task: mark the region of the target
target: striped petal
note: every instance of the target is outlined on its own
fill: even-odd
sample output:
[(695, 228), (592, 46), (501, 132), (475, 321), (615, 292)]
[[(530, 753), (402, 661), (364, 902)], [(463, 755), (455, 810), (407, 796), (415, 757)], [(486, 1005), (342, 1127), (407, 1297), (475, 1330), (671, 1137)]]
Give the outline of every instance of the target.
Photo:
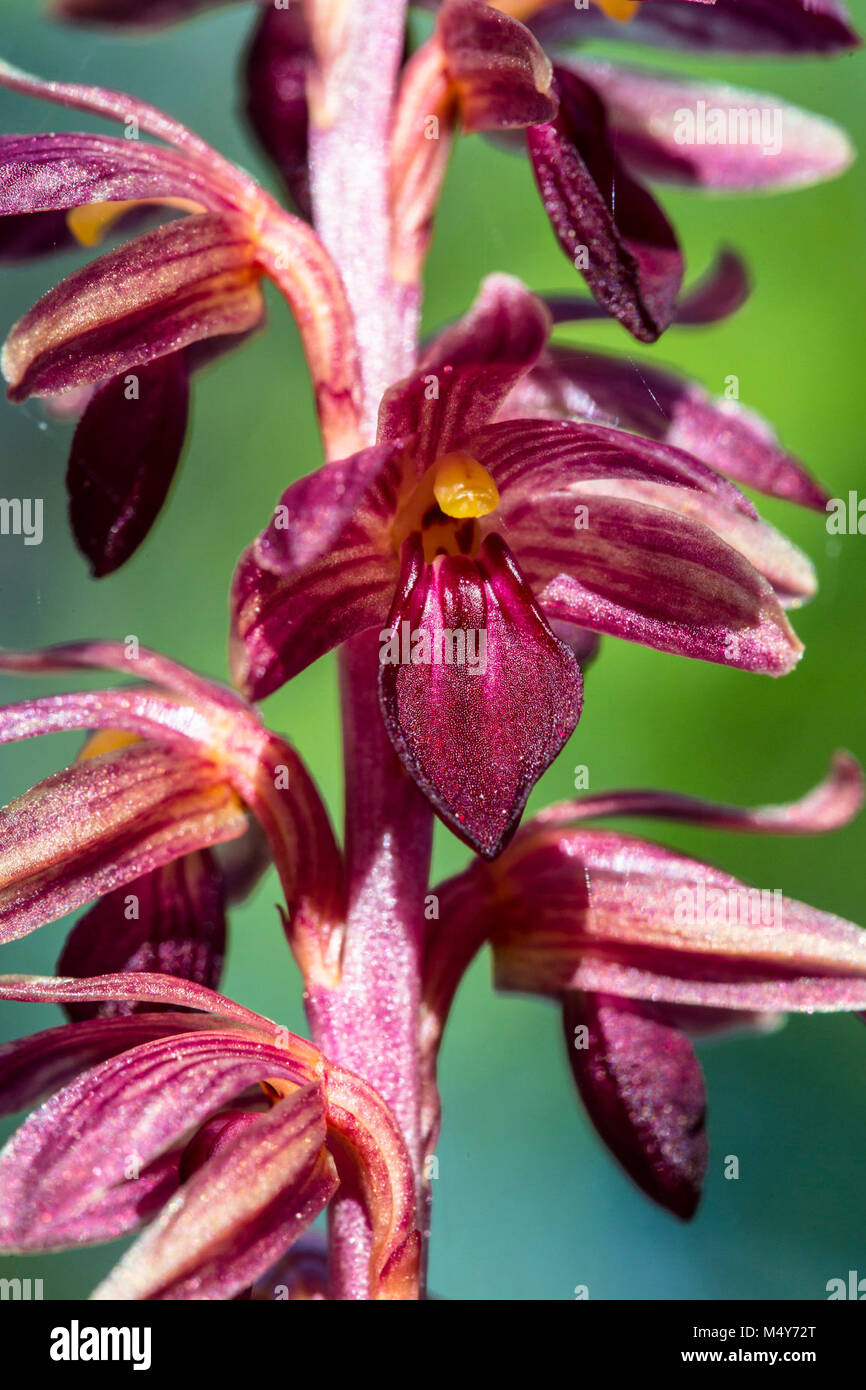
[(200, 760), (194, 761), (145, 742), (79, 762), (34, 787), (0, 812), (0, 940), (12, 940), (180, 856), (241, 834), (247, 818), (220, 770)]
[(295, 1241), (326, 1205), (338, 1185), (332, 1160), (323, 1147), (326, 1133), (325, 1104), (321, 1083), (313, 1083), (297, 1091), (235, 1132), (183, 1186), (94, 1293), (96, 1300), (228, 1300), (263, 1274)]
[(552, 498), (542, 515), (528, 503), (509, 511), (507, 532), (548, 620), (557, 619), (682, 655), (773, 675), (788, 673), (803, 651), (771, 587), (743, 556), (716, 536), (706, 525), (683, 515), (627, 499), (587, 492), (582, 503), (571, 497), (555, 506)]
[(736, 192), (763, 189), (780, 190), (806, 186), (840, 175), (854, 159), (853, 147), (844, 132), (831, 121), (780, 101), (778, 97), (717, 83), (661, 77), (641, 69), (625, 68), (609, 63), (583, 61), (574, 69), (600, 96), (622, 160), (648, 177), (713, 190)]
[(501, 903), (494, 934), (495, 973), (498, 987), (556, 994), (578, 989), (675, 1004), (774, 1012), (858, 1010), (866, 1005), (866, 933), (845, 921), (784, 897), (778, 891), (751, 889), (725, 873), (650, 843), (600, 831), (546, 829), (543, 825), (517, 843), (504, 866), (510, 901)]
[(208, 213), (184, 218), (146, 233), (76, 272), (46, 294), (13, 328), (3, 349), (2, 366), (12, 400), (21, 401), (33, 394), (50, 395), (92, 382), (99, 382), (206, 338), (248, 331), (260, 320), (263, 311), (254, 251), (244, 219)]
[(687, 452), (722, 473), (761, 492), (824, 512), (828, 495), (795, 457), (783, 450), (767, 421), (737, 402), (712, 398), (699, 384), (653, 364), (553, 344), (513, 393), (506, 407), (509, 413), (566, 419), (581, 418), (634, 431)]
[(683, 261), (672, 227), (652, 196), (630, 176), (620, 159), (615, 134), (608, 130), (605, 108), (591, 87), (569, 69), (556, 69), (561, 111), (555, 123), (531, 127), (526, 135), (537, 184), (555, 235), (568, 258), (581, 270), (594, 297), (637, 338), (654, 342), (673, 320), (683, 274)]

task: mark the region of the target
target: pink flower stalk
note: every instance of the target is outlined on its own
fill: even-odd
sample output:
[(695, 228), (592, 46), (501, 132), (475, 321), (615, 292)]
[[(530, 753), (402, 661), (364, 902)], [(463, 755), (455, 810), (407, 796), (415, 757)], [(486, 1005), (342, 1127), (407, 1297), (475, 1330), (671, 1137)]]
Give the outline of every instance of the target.
[[(431, 1191), (426, 1168), (440, 1126), (436, 1058), (451, 1002), (468, 962), (489, 941), (499, 987), (545, 994), (560, 1002), (576, 1085), (602, 1138), (647, 1194), (682, 1217), (694, 1212), (706, 1159), (703, 1080), (688, 1037), (797, 1010), (866, 1010), (864, 934), (848, 923), (774, 895), (770, 918), (741, 916), (746, 885), (667, 848), (584, 826), (590, 817), (638, 812), (751, 831), (811, 834), (847, 823), (863, 799), (859, 768), (840, 754), (822, 786), (792, 806), (742, 811), (668, 793), (613, 792), (550, 808), (517, 830), (528, 794), (575, 728), (583, 702), (583, 667), (605, 633), (678, 654), (774, 675), (790, 671), (802, 652), (785, 612), (815, 592), (810, 561), (761, 518), (738, 484), (820, 510), (825, 493), (761, 419), (655, 364), (632, 365), (556, 341), (558, 323), (609, 314), (649, 342), (671, 323), (710, 323), (734, 311), (747, 295), (745, 269), (732, 251), (686, 293), (677, 238), (640, 176), (721, 189), (793, 186), (840, 172), (850, 147), (831, 124), (786, 107), (776, 162), (743, 145), (678, 141), (677, 111), (715, 102), (724, 117), (749, 95), (561, 54), (561, 42), (601, 35), (747, 51), (836, 51), (857, 41), (834, 0), (601, 0), (588, 12), (563, 4), (445, 0), (429, 39), (408, 56), (404, 0), (307, 0), (286, 12), (263, 6), (247, 58), (247, 111), (300, 216), (291, 213), (193, 133), (152, 106), (108, 89), (41, 81), (0, 63), (0, 86), (121, 123), (126, 137), (69, 134), (0, 136), (0, 255), (8, 259), (139, 230), (49, 291), (11, 331), (1, 359), (13, 401), (36, 396), (77, 421), (68, 475), (72, 529), (96, 576), (112, 572), (139, 547), (163, 503), (184, 439), (190, 373), (262, 324), (262, 278), (272, 279), (292, 307), (306, 351), (326, 462), (290, 487), (236, 569), (231, 654), (238, 693), (148, 650), (95, 641), (0, 655), (0, 672), (112, 668), (136, 680), (120, 688), (32, 698), (0, 710), (0, 743), (70, 729), (89, 735), (77, 760), (0, 811), (0, 943), (92, 903), (66, 940), (58, 978), (0, 977), (0, 999), (61, 1003), (74, 1021), (0, 1048), (0, 1098), (9, 1112), (42, 1102), (0, 1154), (0, 1249), (38, 1252), (145, 1231), (95, 1293), (98, 1299), (257, 1299), (280, 1282), (294, 1299), (422, 1298)], [(452, 138), (459, 129), (525, 137), (553, 229), (594, 296), (540, 298), (507, 274), (487, 277), (472, 311), (419, 347), (423, 268)], [(286, 932), (303, 977), (310, 1043), (217, 993), (227, 909), (270, 861), (280, 876)], [(306, 767), (251, 705), (339, 646), (347, 800), (342, 846)], [(71, 21), (154, 25), (194, 13), (199, 0), (58, 0), (53, 11)], [(479, 856), (438, 891), (439, 918), (427, 920), (433, 809)], [(327, 1256), (303, 1234), (328, 1209)]]

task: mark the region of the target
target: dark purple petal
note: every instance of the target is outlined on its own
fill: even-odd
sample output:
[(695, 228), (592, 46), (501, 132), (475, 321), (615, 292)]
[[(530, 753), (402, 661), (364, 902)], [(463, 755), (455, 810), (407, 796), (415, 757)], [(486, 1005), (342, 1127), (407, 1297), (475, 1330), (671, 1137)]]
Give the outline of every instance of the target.
[(556, 69), (561, 108), (556, 122), (529, 128), (526, 136), (538, 186), (554, 231), (568, 258), (581, 270), (594, 297), (637, 338), (653, 342), (673, 320), (683, 273), (683, 262), (672, 227), (653, 197), (630, 176), (621, 162), (606, 121), (604, 107), (592, 88), (569, 70)]
[(466, 436), (492, 418), (510, 390), (539, 357), (549, 334), (550, 318), (541, 301), (514, 278), (499, 274), (487, 277), (470, 312), (456, 324), (445, 330), (428, 350), (416, 372), (384, 393), (379, 419), (379, 438), (387, 441), (417, 437), (417, 458), (424, 468), (460, 444)]
[(591, 994), (569, 994), (564, 1001), (563, 1016), (567, 1053), (575, 1081), (590, 1118), (609, 1149), (648, 1196), (683, 1219), (690, 1219), (698, 1205), (709, 1153), (705, 1128), (706, 1096), (701, 1066), (688, 1039), (679, 1029), (621, 999)]
[[(226, 927), (222, 876), (210, 851), (202, 851), (174, 861), (105, 895), (79, 920), (68, 937), (57, 966), (59, 976), (87, 977), (125, 971), (158, 973), (191, 980), (215, 990), (219, 982), (225, 949)], [(140, 1012), (143, 1005), (107, 1001), (99, 1005), (70, 1005), (66, 1011), (74, 1019)]]
[(147, 536), (167, 496), (179, 459), (186, 431), (189, 396), (188, 368), (184, 352), (171, 353), (137, 368), (134, 375), (116, 376), (96, 392), (77, 426), (71, 448), (67, 476), (70, 518), (77, 545), (89, 561), (95, 578), (107, 576), (125, 563)]
[(703, 50), (746, 54), (830, 53), (859, 45), (859, 38), (849, 23), (845, 7), (836, 0), (715, 0), (715, 4), (690, 3), (686, 0), (654, 0), (641, 4), (627, 24), (616, 22), (591, 5), (587, 10), (577, 10), (570, 0), (539, 12), (532, 25), (542, 42), (580, 40), (598, 37), (684, 50), (690, 53)]
[(445, 55), (447, 71), (456, 93), (462, 125), (467, 132), (511, 129), (551, 120), (556, 116), (557, 100), (552, 88), (553, 71), (550, 63), (537, 41), (525, 26), (494, 8), (474, 0), (447, 0), (440, 12), (436, 33)]
[[(223, 1023), (240, 1024), (266, 1035), (276, 1035), (283, 1031), (275, 1024), (220, 994), (186, 980), (154, 974), (107, 975), (89, 979), (66, 979), (54, 977), (26, 975), (0, 975), (0, 999), (21, 1002), (43, 1002), (63, 1004), (110, 1000), (146, 1001), (156, 1009), (164, 1005), (173, 1009), (196, 1010), (217, 1016)], [(296, 1047), (301, 1040), (294, 1038), (291, 1046)]]
[(257, 324), (263, 312), (253, 245), (244, 218), (203, 214), (183, 218), (148, 232), (77, 271), (45, 295), (11, 330), (3, 351), (2, 364), (11, 399), (19, 401), (32, 394), (51, 395), (87, 383), (100, 382), (205, 338), (247, 331)]
[(494, 857), (514, 831), (532, 787), (571, 735), (579, 718), (582, 695), (581, 673), (572, 652), (552, 634), (508, 549), (497, 536), (489, 536), (475, 558), (442, 555), (427, 565), (417, 537), (405, 543), (403, 576), (380, 654), (380, 695), (387, 729), (404, 764), (446, 823), (483, 856)]
[(0, 263), (14, 263), (69, 249), (75, 245), (75, 240), (69, 229), (65, 212), (9, 214), (0, 218)]
[(311, 56), (307, 27), (302, 4), (280, 9), (269, 4), (257, 22), (246, 58), (246, 113), (256, 135), (282, 176), (295, 206), (303, 216), (311, 218), (307, 141), (308, 119), (306, 85)]
[(129, 1251), (94, 1293), (97, 1300), (226, 1300), (248, 1287), (274, 1263), (320, 1213), (338, 1186), (333, 1162), (323, 1146), (326, 1134), (325, 1102), (321, 1083), (313, 1083), (280, 1100), (266, 1115), (239, 1118), (221, 1143), (214, 1144), (206, 1162), (185, 1183), (149, 1229)]
[[(719, 253), (709, 269), (702, 278), (680, 294), (673, 321), (677, 325), (703, 325), (718, 322), (736, 313), (749, 297), (751, 288), (745, 263), (736, 252), (726, 248)], [(542, 296), (555, 324), (608, 318), (605, 308), (593, 300), (568, 294)]]
[(530, 374), (517, 386), (506, 406), (508, 414), (587, 420), (626, 429), (684, 451), (719, 472), (761, 492), (824, 512), (828, 495), (797, 458), (783, 450), (768, 422), (735, 400), (714, 399), (700, 385), (652, 363), (554, 345), (548, 349)]
[(781, 101), (778, 97), (717, 83), (659, 76), (646, 70), (583, 60), (574, 69), (597, 93), (603, 104), (619, 157), (646, 177), (695, 187), (726, 191), (797, 188), (839, 175), (850, 164), (855, 154), (846, 134), (832, 122)]
[(74, 23), (147, 29), (182, 20), (203, 10), (215, 8), (233, 0), (52, 0), (50, 14), (58, 19)]

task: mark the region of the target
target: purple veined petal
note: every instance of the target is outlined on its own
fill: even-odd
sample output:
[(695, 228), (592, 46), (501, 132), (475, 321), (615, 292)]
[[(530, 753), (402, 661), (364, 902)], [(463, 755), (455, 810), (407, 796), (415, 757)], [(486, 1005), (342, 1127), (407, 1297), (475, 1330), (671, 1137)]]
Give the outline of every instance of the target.
[[(673, 322), (678, 325), (704, 325), (721, 321), (737, 312), (748, 299), (751, 289), (747, 267), (738, 253), (729, 248), (722, 248), (707, 272), (679, 296)], [(608, 318), (607, 310), (594, 300), (563, 294), (542, 296), (555, 324)]]
[[(572, 487), (598, 480), (613, 479), (668, 485), (705, 494), (747, 517), (757, 516), (754, 506), (737, 487), (702, 460), (682, 450), (620, 430), (594, 424), (519, 418), (495, 422), (469, 437), (465, 446), (494, 476), (505, 515), (527, 499), (542, 507), (548, 498), (567, 497)], [(522, 393), (521, 404), (529, 404), (528, 390)]]
[(101, 641), (79, 641), (28, 650), (0, 649), (0, 671), (22, 673), (51, 673), (69, 670), (111, 670), (160, 685), (204, 706), (210, 704), (238, 713), (250, 714), (248, 703), (236, 692), (217, 680), (201, 676), (187, 667), (158, 652), (138, 644), (132, 647), (123, 642)]
[(185, 1033), (144, 1043), (89, 1070), (49, 1100), (20, 1127), (0, 1155), (0, 1249), (22, 1252), (62, 1248), (108, 1238), (102, 1208), (112, 1204), (134, 1170), (140, 1172), (176, 1146), (183, 1136), (253, 1084), (267, 1078), (284, 1078), (296, 1086), (312, 1080), (289, 1050), (230, 1032)]
[(165, 1010), (158, 1013), (138, 1013), (134, 1016), (99, 1017), (55, 1027), (0, 1045), (0, 1114), (6, 1115), (38, 1105), (48, 1096), (69, 1084), (83, 1072), (106, 1060), (147, 1042), (192, 1032), (225, 1031), (225, 1019), (208, 1015)]
[(589, 795), (546, 808), (533, 818), (533, 826), (564, 825), (579, 820), (613, 815), (654, 816), (723, 829), (766, 834), (812, 835), (834, 831), (848, 825), (862, 809), (864, 798), (864, 780), (860, 763), (850, 754), (841, 749), (834, 754), (825, 778), (801, 798), (791, 803), (751, 808), (708, 802), (704, 799), (667, 791), (623, 790)]
[(248, 331), (258, 323), (263, 311), (254, 248), (245, 218), (203, 214), (186, 217), (148, 232), (77, 271), (45, 295), (12, 329), (3, 350), (2, 366), (12, 400), (20, 401), (33, 394), (49, 395), (92, 382), (100, 382), (205, 338)]
[[(107, 975), (86, 979), (23, 975), (0, 975), (0, 999), (19, 1002), (43, 1002), (63, 1004), (110, 1000), (145, 1002), (156, 1008), (163, 1006), (173, 1009), (196, 1010), (217, 1016), (226, 1025), (236, 1023), (253, 1028), (266, 1035), (282, 1034), (285, 1030), (264, 1017), (205, 987), (188, 980), (156, 974), (138, 974), (126, 972), (118, 975)], [(302, 1043), (302, 1039), (291, 1037), (292, 1049), (297, 1053)], [(310, 1048), (310, 1056), (314, 1061), (314, 1049)]]
[(251, 551), (257, 564), (277, 575), (294, 576), (328, 556), (346, 538), (351, 545), (355, 529), (362, 525), (385, 546), (390, 544), (388, 529), (397, 511), (404, 477), (405, 449), (400, 441), (365, 448), (347, 459), (328, 462), (309, 475), (295, 482), (284, 492), (268, 526), (254, 542)]
[[(222, 877), (213, 855), (207, 849), (182, 857), (103, 896), (74, 926), (58, 959), (57, 969), (60, 976), (85, 977), (123, 972), (153, 972), (192, 980), (215, 990), (220, 980), (226, 941), (225, 901)], [(98, 1005), (72, 1004), (66, 1011), (73, 1020), (143, 1011), (143, 1006), (130, 1002), (106, 1001)]]
[(798, 459), (783, 449), (768, 422), (738, 402), (712, 398), (702, 386), (654, 364), (554, 344), (547, 350), (533, 370), (519, 383), (506, 405), (507, 413), (566, 419), (581, 418), (630, 430), (682, 450), (729, 477), (767, 494), (824, 512), (828, 495)]
[(681, 325), (703, 325), (721, 321), (733, 315), (747, 300), (751, 291), (747, 266), (741, 256), (731, 248), (723, 247), (706, 273), (679, 297), (674, 323)]
[(338, 1185), (333, 1161), (323, 1147), (326, 1135), (325, 1106), (321, 1082), (304, 1087), (234, 1133), (186, 1183), (95, 1292), (96, 1300), (226, 1299), (252, 1284), (288, 1249), (327, 1204)]
[(859, 1010), (866, 999), (866, 932), (839, 918), (783, 897), (779, 890), (750, 888), (725, 873), (652, 843), (597, 830), (529, 827), (502, 861), (499, 885), (510, 896), (500, 901), (492, 935), (497, 987), (559, 996), (573, 990), (608, 993), (659, 1003), (764, 1012)]
[(216, 8), (235, 0), (52, 0), (49, 12), (53, 18), (71, 23), (135, 29), (147, 29), (183, 20), (207, 9)]
[(189, 762), (208, 761), (209, 746), (213, 738), (212, 724), (201, 710), (190, 704), (182, 704), (160, 691), (130, 688), (129, 690), (91, 691), (39, 698), (0, 708), (0, 744), (56, 732), (78, 730), (118, 730), (169, 746)]
[(557, 102), (553, 87), (553, 70), (548, 58), (528, 29), (522, 24), (478, 0), (446, 0), (440, 11), (436, 31), (437, 40), (444, 51), (448, 73), (457, 95), (462, 125), (467, 132), (511, 129), (551, 120), (556, 116)]
[(306, 85), (311, 56), (308, 32), (302, 6), (278, 9), (269, 4), (258, 19), (246, 57), (246, 114), (260, 143), (279, 171), (300, 214), (308, 219), (312, 217), (307, 156), (308, 115)]
[(185, 353), (170, 353), (136, 369), (135, 375), (116, 376), (95, 393), (79, 422), (72, 443), (66, 480), (72, 529), (79, 548), (89, 561), (94, 578), (104, 577), (121, 567), (143, 542), (161, 510), (176, 471), (186, 431), (189, 399), (189, 378)]
[(614, 134), (608, 130), (604, 108), (594, 90), (571, 70), (557, 68), (556, 73), (561, 105), (556, 122), (527, 129), (527, 142), (538, 187), (556, 237), (568, 258), (581, 270), (594, 297), (638, 339), (654, 342), (673, 320), (683, 274), (683, 260), (672, 227), (651, 194), (630, 176), (620, 158)]
[(761, 519), (747, 517), (710, 495), (686, 491), (679, 487), (637, 482), (600, 481), (576, 488), (571, 495), (575, 525), (579, 522), (578, 506), (592, 507), (594, 496), (603, 495), (660, 507), (706, 527), (723, 542), (738, 552), (771, 587), (783, 609), (797, 608), (813, 597), (817, 590), (817, 576), (811, 560), (781, 533)]
[(569, 738), (579, 720), (583, 682), (573, 653), (554, 637), (506, 545), (496, 536), (488, 536), (476, 557), (442, 556), (426, 564), (417, 537), (405, 542), (403, 574), (380, 651), (380, 699), (389, 734), (401, 760), (446, 824), (484, 857), (495, 857), (513, 833), (532, 787)]
[(285, 579), (260, 567), (249, 549), (241, 556), (232, 585), (231, 667), (235, 684), (253, 700), (262, 700), (305, 667), (358, 632), (384, 624), (399, 575), (396, 554), (382, 552), (363, 526), (352, 527), (342, 536), (340, 546), (329, 555)]
[(88, 901), (188, 853), (242, 834), (248, 818), (221, 770), (205, 761), (181, 757), (156, 744), (140, 743), (84, 760), (45, 780), (3, 809), (0, 819), (0, 940), (12, 940), (73, 910)]
[(149, 134), (182, 152), (195, 163), (207, 178), (214, 192), (220, 191), (232, 205), (237, 207), (255, 196), (257, 187), (252, 179), (233, 165), (193, 132), (160, 110), (128, 94), (93, 86), (44, 80), (0, 60), (0, 87), (24, 95), (72, 109), (104, 117), (128, 128), (132, 122), (136, 132)]
[(415, 373), (386, 391), (379, 414), (379, 438), (385, 441), (417, 437), (417, 456), (424, 467), (459, 444), (466, 436), (491, 419), (516, 382), (537, 360), (549, 335), (550, 317), (540, 300), (515, 278), (499, 274), (487, 277), (469, 314), (444, 331), (429, 348)]
[(688, 1039), (679, 1028), (642, 1012), (633, 1003), (608, 996), (576, 993), (567, 995), (562, 1009), (567, 1055), (580, 1096), (595, 1127), (609, 1149), (648, 1196), (683, 1219), (690, 1219), (697, 1207), (706, 1171), (708, 1148), (705, 1126), (706, 1096), (701, 1066)]
[(509, 513), (507, 536), (518, 549), (522, 566), (548, 620), (559, 618), (581, 626), (677, 654), (774, 675), (786, 674), (796, 664), (803, 650), (771, 587), (746, 559), (699, 521), (658, 507), (595, 493), (577, 505), (571, 497), (557, 504), (551, 499), (543, 510), (529, 501)]
[(641, 69), (582, 59), (573, 68), (602, 99), (618, 153), (627, 165), (649, 178), (719, 191), (781, 190), (802, 187), (842, 174), (854, 158), (854, 150), (846, 134), (833, 122), (781, 101), (778, 97), (724, 84), (662, 76)]
[(750, 56), (762, 54), (831, 53), (858, 46), (861, 41), (849, 22), (846, 7), (837, 0), (717, 0), (712, 4), (679, 0), (654, 0), (641, 4), (627, 24), (612, 21), (598, 9), (576, 10), (571, 0), (564, 0), (541, 11), (533, 20), (532, 27), (543, 43), (603, 38), (684, 50), (692, 54), (696, 51), (741, 53)]
[(220, 194), (198, 166), (177, 150), (121, 138), (82, 133), (29, 134), (0, 136), (0, 213), (7, 215), (65, 210), (89, 204), (170, 198), (183, 200), (206, 210), (234, 212), (236, 203)]

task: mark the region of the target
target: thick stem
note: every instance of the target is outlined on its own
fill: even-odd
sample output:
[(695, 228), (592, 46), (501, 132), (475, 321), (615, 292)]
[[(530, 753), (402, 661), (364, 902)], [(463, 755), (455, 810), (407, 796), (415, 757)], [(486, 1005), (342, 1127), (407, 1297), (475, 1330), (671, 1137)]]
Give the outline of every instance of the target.
[[(421, 1164), (419, 1041), (420, 970), (432, 829), (430, 808), (401, 766), (386, 735), (377, 698), (378, 634), (370, 631), (345, 646), (341, 659), (341, 690), (344, 726), (346, 785), (346, 850), (349, 888), (349, 905), (340, 986), (308, 990), (307, 1005), (315, 1040), (330, 1059), (358, 1073), (385, 1098), (403, 1132), (421, 1196)], [(367, 1296), (369, 1243), (365, 1215), (351, 1197), (333, 1203), (331, 1226), (333, 1296), (360, 1299)]]
[[(406, 29), (406, 0), (339, 0), (329, 7), (334, 19), (313, 25), (322, 71), (311, 89), (309, 147), (311, 186), (315, 227), (340, 272), (353, 313), (360, 356), (364, 403), (364, 433), (372, 443), (380, 399), (385, 389), (411, 369), (416, 356), (419, 312), (417, 288), (396, 284), (392, 271), (393, 240), (391, 218), (390, 145), (395, 89), (403, 55)], [(320, 8), (313, 0), (312, 14)]]
[[(310, 987), (306, 1004), (315, 1040), (330, 1059), (361, 1075), (386, 1100), (402, 1130), (416, 1175), (420, 1226), (423, 1201), (419, 1052), (420, 967), (432, 828), (431, 810), (399, 763), (386, 734), (377, 698), (378, 636), (372, 631), (350, 642), (340, 656), (346, 780), (346, 848), (349, 900), (339, 987)], [(391, 195), (391, 140), (395, 94), (405, 44), (407, 0), (306, 0), (318, 67), (310, 87), (309, 155), (315, 227), (340, 272), (353, 317), (360, 362), (363, 443), (374, 442), (379, 401), (388, 386), (412, 369), (417, 355), (419, 291), (394, 279)], [(339, 1194), (330, 1209), (331, 1295), (341, 1299), (369, 1298), (369, 1231), (363, 1210), (350, 1194)], [(335, 441), (325, 440), (327, 452), (335, 457)]]

